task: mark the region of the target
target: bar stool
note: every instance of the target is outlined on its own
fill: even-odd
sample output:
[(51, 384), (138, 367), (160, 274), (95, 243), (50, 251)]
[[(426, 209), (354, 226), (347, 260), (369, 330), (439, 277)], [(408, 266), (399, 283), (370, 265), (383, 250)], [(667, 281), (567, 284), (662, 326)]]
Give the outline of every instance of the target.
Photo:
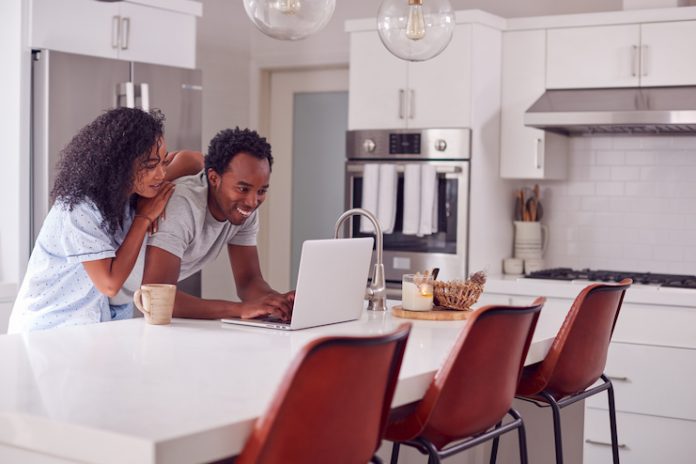
[[(581, 400), (606, 390), (608, 395), (613, 462), (619, 464), (618, 444), (613, 385), (604, 373), (610, 340), (620, 311), (625, 293), (632, 283), (632, 279), (625, 279), (617, 284), (592, 284), (582, 290), (573, 303), (545, 359), (540, 363), (524, 368), (517, 392), (518, 397), (532, 402), (538, 406), (550, 406), (552, 411), (554, 430), (555, 451), (557, 464), (563, 464), (560, 409)], [(591, 388), (599, 379), (603, 380), (600, 384)]]
[(402, 323), (393, 333), (371, 337), (326, 337), (313, 341), (303, 348), (289, 369), (267, 412), (255, 424), (251, 434), (239, 456), (234, 460), (235, 464), (276, 464), (322, 462), (329, 463), (351, 463), (382, 462), (374, 454), (379, 446), (386, 423), (411, 325)]
[[(385, 438), (394, 442), (391, 459), (392, 464), (397, 463), (400, 445), (410, 446), (429, 456), (429, 464), (438, 463), (443, 459), (508, 432), (518, 430), (521, 463), (527, 464), (526, 442), (523, 422), (519, 415), (511, 406), (521, 371), (544, 300), (539, 298), (531, 306), (523, 307), (503, 306), (485, 306), (473, 313), (458, 338), (445, 363), (435, 375), (422, 400), (396, 409), (390, 415)], [(500, 424), (507, 413), (514, 419), (504, 425)], [(491, 457), (491, 462), (495, 463), (495, 452)]]

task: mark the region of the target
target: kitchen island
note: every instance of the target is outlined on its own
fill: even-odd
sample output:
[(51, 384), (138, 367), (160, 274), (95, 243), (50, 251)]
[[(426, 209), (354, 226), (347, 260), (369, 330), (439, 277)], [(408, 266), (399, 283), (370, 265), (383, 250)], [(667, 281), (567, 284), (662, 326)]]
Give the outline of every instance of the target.
[[(227, 325), (214, 321), (176, 319), (168, 326), (146, 325), (143, 318), (0, 337), (0, 462), (36, 462), (59, 463), (71, 462), (148, 464), (207, 462), (239, 453), (255, 419), (265, 411), (291, 361), (305, 344), (319, 337), (329, 335), (372, 335), (390, 331), (404, 321), (388, 314), (364, 311), (360, 320), (292, 332)], [(466, 322), (413, 321), (413, 329), (407, 348), (393, 404), (398, 406), (420, 399), (432, 377), (451, 348), (456, 337)], [(542, 312), (526, 364), (540, 362), (547, 352), (564, 315)]]

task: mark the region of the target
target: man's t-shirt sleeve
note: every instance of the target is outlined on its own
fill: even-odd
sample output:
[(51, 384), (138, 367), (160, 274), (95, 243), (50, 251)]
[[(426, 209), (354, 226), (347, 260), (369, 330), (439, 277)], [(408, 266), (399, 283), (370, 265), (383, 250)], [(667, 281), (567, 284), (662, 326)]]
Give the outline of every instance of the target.
[(160, 221), (158, 231), (148, 238), (148, 246), (154, 246), (162, 249), (182, 259), (186, 249), (193, 239), (194, 221), (193, 213), (190, 203), (182, 196), (175, 193), (169, 201), (166, 210), (166, 218)]
[(229, 239), (227, 243), (231, 245), (252, 246), (256, 246), (257, 242), (257, 235), (259, 228), (258, 210), (253, 212), (253, 216), (246, 221), (242, 225), (235, 235)]

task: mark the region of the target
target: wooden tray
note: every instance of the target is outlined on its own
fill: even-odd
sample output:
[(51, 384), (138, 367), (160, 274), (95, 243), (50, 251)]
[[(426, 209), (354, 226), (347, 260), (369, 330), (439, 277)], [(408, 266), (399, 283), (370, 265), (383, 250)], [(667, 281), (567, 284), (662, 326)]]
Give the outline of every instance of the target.
[(424, 320), (441, 320), (445, 321), (464, 320), (468, 318), (472, 311), (463, 311), (447, 309), (442, 307), (436, 306), (430, 311), (414, 311), (404, 310), (400, 305), (396, 305), (391, 308), (393, 315), (400, 318)]

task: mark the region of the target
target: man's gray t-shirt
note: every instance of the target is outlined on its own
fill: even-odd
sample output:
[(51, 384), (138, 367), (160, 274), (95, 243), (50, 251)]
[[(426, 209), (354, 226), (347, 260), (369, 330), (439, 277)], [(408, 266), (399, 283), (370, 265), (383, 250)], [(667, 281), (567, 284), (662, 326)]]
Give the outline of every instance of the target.
[(258, 212), (254, 211), (250, 217), (241, 225), (235, 225), (226, 220), (220, 222), (213, 217), (207, 208), (208, 186), (204, 170), (198, 174), (177, 179), (175, 190), (166, 207), (166, 218), (160, 222), (158, 231), (148, 238), (148, 245), (155, 246), (175, 255), (181, 259), (179, 280), (183, 280), (203, 268), (205, 264), (215, 259), (223, 248), (229, 245), (255, 246), (258, 229)]

